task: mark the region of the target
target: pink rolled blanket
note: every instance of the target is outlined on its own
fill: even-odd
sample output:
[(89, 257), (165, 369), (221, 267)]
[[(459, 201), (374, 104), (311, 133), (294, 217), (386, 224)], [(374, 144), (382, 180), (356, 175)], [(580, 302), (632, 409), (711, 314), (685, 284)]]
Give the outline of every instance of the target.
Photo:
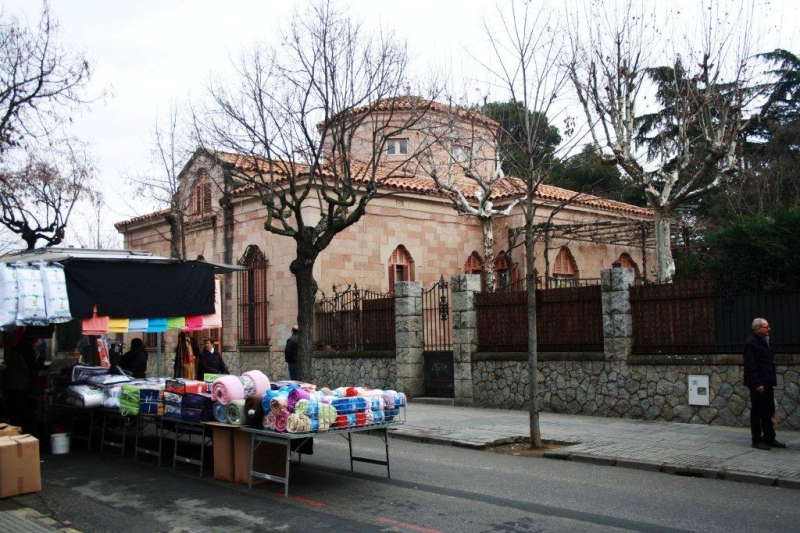
[(255, 390), (253, 396), (263, 396), (270, 388), (270, 383), (268, 378), (265, 374), (258, 370), (251, 370), (244, 373), (242, 377), (249, 377), (253, 382)]
[(212, 384), (212, 395), (214, 400), (225, 406), (227, 406), (231, 401), (245, 398), (245, 392), (243, 384), (239, 377), (231, 375), (225, 375), (216, 379)]
[(291, 414), (288, 410), (284, 409), (276, 413), (275, 419), (274, 426), (275, 431), (282, 432), (286, 432), (288, 421)]

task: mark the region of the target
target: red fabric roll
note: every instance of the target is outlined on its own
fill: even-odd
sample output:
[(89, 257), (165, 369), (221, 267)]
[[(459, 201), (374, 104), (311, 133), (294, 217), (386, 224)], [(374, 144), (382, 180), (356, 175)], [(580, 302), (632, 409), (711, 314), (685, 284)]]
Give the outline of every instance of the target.
[(346, 389), (345, 397), (355, 397), (359, 395), (358, 391), (355, 387), (350, 387)]
[(367, 421), (367, 417), (366, 413), (362, 412), (358, 413), (356, 413), (356, 424), (357, 426), (361, 426), (365, 425)]
[(335, 420), (331, 427), (336, 428), (346, 428), (347, 426), (347, 416), (345, 415), (338, 415)]

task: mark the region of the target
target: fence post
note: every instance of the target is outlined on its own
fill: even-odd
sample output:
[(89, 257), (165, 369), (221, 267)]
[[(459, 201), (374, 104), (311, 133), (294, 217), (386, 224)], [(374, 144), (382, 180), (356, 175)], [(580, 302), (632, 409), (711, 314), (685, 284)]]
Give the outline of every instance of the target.
[(627, 360), (632, 351), (633, 337), (630, 298), (630, 288), (634, 283), (634, 273), (633, 269), (621, 267), (618, 263), (614, 263), (612, 269), (601, 270), (602, 311), (603, 319), (604, 349), (604, 360)]
[(451, 280), (452, 294), (453, 353), (454, 373), (454, 403), (458, 405), (473, 405), (473, 386), (471, 360), (471, 356), (477, 349), (477, 311), (475, 294), (481, 291), (481, 279), (479, 274), (452, 276)]
[(411, 398), (424, 395), (423, 329), (422, 310), (422, 287), (420, 282), (397, 282), (395, 286), (395, 323), (396, 345), (396, 387), (398, 391), (403, 392)]

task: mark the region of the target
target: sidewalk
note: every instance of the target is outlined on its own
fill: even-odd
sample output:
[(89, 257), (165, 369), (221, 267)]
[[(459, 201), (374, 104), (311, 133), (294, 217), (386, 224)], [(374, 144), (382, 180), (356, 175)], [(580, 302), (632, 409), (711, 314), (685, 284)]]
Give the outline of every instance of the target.
[[(800, 432), (778, 429), (778, 440), (788, 445), (787, 449), (758, 450), (751, 448), (749, 429), (667, 422), (540, 413), (540, 427), (543, 440), (571, 444), (546, 453), (544, 457), (663, 472), (667, 473), (728, 480), (800, 489)], [(393, 437), (479, 449), (530, 436), (529, 415), (528, 411), (512, 411), (412, 402), (407, 407), (405, 424), (391, 429)]]

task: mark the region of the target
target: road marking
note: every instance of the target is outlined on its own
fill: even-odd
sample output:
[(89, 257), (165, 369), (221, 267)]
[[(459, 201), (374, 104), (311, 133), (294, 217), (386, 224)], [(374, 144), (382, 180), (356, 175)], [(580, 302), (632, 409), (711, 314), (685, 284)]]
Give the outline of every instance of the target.
[(419, 526), (385, 517), (379, 517), (378, 520), (380, 522), (405, 528), (410, 530), (419, 532), (424, 533), (442, 533), (438, 530), (430, 529), (425, 527)]

